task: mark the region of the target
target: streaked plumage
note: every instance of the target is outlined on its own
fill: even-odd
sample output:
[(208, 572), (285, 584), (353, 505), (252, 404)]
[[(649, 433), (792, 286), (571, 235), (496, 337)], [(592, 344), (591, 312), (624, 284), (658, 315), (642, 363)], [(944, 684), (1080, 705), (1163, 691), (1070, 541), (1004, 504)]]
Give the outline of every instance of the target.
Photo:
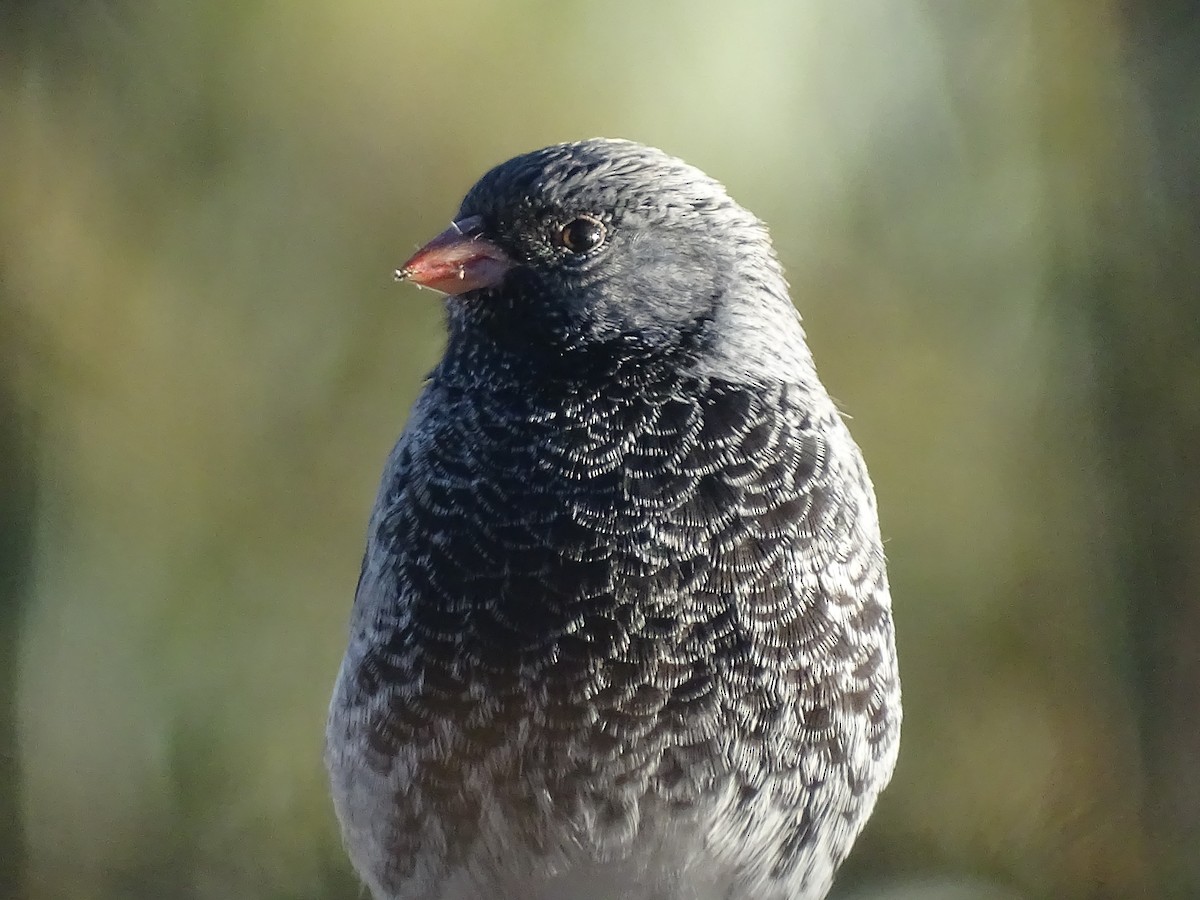
[[(483, 239), (502, 250), (509, 268), (484, 286), (448, 298), (450, 341), (386, 467), (371, 521), (348, 647), (332, 702), (326, 754), (350, 858), (378, 900), (527, 900), (559, 898), (814, 900), (823, 896), (893, 770), (901, 709), (889, 596), (873, 494), (862, 458), (816, 374), (765, 229), (700, 171), (636, 143), (596, 140), (552, 147), (510, 161), (487, 174), (466, 197), (458, 219), (480, 218)], [(606, 242), (590, 254), (571, 254), (553, 238), (580, 214), (600, 222)]]

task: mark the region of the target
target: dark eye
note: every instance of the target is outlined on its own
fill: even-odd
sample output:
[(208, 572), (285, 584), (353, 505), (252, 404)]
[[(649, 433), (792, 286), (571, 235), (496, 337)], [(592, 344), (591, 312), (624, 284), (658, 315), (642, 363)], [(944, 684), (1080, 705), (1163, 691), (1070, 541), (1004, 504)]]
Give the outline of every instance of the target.
[(558, 235), (558, 242), (569, 251), (575, 254), (583, 254), (595, 249), (604, 242), (606, 235), (606, 230), (604, 225), (596, 219), (586, 216), (581, 216), (571, 221), (564, 226)]

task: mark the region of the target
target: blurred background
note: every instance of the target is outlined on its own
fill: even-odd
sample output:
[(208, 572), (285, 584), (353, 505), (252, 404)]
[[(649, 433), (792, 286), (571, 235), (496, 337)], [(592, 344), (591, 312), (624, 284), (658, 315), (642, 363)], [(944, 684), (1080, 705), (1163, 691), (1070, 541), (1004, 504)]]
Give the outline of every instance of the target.
[(915, 0), (609, 3), (249, 0), (3, 0), (0, 11), (0, 899), (349, 900), (363, 896), (342, 854), (319, 760), (327, 698), (341, 653), (366, 521), (381, 465), (443, 340), (440, 303), (391, 282), (392, 268), (448, 222), (466, 188), (490, 165), (548, 142), (604, 134), (654, 143), (710, 172), (771, 225), (826, 383), (848, 413), (877, 483), (893, 581), (907, 712), (900, 768), (834, 892), (846, 900), (1101, 900), (1200, 897), (1200, 13), (1192, 0)]

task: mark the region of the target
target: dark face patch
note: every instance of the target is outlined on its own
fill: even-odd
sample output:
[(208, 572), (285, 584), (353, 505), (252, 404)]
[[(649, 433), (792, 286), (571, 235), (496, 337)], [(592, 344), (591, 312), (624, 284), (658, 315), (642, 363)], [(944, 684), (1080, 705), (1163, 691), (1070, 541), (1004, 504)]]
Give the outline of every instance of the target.
[(620, 141), (595, 140), (555, 146), (517, 157), (490, 171), (467, 193), (458, 217), (480, 216), (487, 235), (517, 262), (502, 285), (461, 298), (465, 324), (484, 328), (500, 341), (514, 340), (563, 352), (584, 345), (613, 342), (647, 348), (676, 348), (701, 329), (728, 291), (728, 277), (740, 251), (748, 244), (765, 244), (767, 237), (758, 222), (730, 199), (722, 186), (696, 169), (655, 150)]

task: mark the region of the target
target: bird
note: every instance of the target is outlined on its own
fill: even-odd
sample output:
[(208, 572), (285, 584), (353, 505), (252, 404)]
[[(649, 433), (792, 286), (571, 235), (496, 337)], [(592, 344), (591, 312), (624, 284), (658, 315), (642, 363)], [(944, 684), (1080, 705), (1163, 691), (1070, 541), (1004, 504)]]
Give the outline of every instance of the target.
[(598, 138), (551, 145), (498, 164), (469, 189), (451, 225), (397, 270), (395, 278), (442, 293), (448, 334), (444, 354), (428, 376), (382, 474), (328, 719), (324, 755), (344, 847), (375, 900), (816, 900), (823, 898), (894, 771), (902, 716), (892, 608), (875, 494), (858, 446), (821, 381), (766, 226), (702, 171), (659, 150), (630, 141)]

